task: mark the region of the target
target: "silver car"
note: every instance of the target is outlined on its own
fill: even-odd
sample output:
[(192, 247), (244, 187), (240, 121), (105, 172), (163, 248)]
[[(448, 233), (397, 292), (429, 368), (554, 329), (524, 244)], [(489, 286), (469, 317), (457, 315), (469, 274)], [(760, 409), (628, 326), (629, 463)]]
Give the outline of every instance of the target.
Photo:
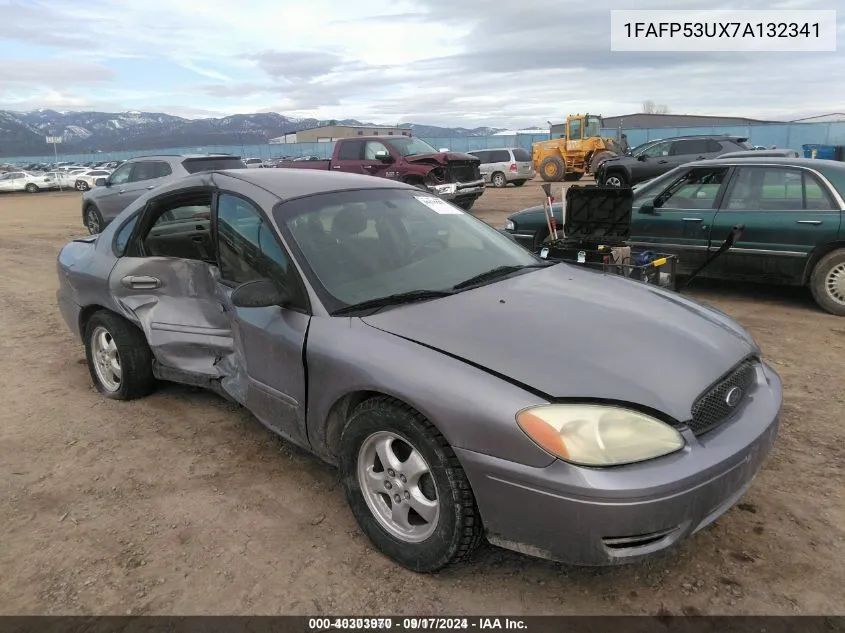
[(485, 181), (500, 189), (512, 183), (516, 186), (521, 186), (536, 175), (531, 158), (530, 152), (521, 148), (496, 148), (498, 149), (475, 150), (466, 153), (478, 157), (481, 161), (480, 170)]
[(127, 400), (148, 395), (158, 379), (205, 387), (244, 406), (274, 432), (339, 467), (348, 503), (362, 530), (383, 553), (412, 570), (429, 573), (468, 556), (482, 539), (523, 553), (576, 564), (603, 565), (632, 561), (667, 549), (714, 521), (744, 494), (775, 442), (782, 399), (782, 383), (747, 332), (723, 313), (666, 290), (571, 265), (545, 262), (460, 208), (409, 185), (363, 175), (304, 170), (237, 170), (196, 174), (146, 193), (120, 214), (102, 233), (69, 242), (58, 255), (58, 304), (68, 327), (82, 340), (92, 381), (105, 398)]

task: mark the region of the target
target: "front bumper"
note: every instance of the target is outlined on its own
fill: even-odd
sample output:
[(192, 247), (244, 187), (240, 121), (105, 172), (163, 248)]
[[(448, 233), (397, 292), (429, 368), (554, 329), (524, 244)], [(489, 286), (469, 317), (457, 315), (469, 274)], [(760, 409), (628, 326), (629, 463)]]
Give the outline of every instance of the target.
[(765, 365), (758, 369), (757, 387), (740, 408), (735, 417), (714, 430), (697, 438), (685, 430), (686, 448), (672, 455), (634, 465), (609, 468), (582, 468), (558, 461), (545, 468), (533, 468), (463, 449), (455, 449), (471, 483), (490, 543), (527, 554), (576, 565), (598, 566), (632, 562), (667, 549), (715, 521), (744, 495), (771, 450), (777, 434), (783, 389), (778, 375)]
[(449, 201), (461, 199), (480, 197), (484, 193), (485, 187), (485, 183), (483, 177), (479, 180), (468, 182), (447, 183), (430, 187), (431, 191), (443, 199)]

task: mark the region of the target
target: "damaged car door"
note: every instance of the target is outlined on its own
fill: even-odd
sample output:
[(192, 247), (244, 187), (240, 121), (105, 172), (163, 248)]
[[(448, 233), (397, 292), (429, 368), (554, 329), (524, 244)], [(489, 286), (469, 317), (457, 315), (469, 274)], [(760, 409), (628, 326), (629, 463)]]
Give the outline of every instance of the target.
[(218, 291), (215, 251), (210, 219), (212, 191), (208, 189), (185, 192), (152, 199), (143, 212), (123, 256), (119, 258), (109, 277), (110, 290), (123, 312), (143, 330), (156, 359), (156, 372), (160, 377), (186, 383), (214, 388), (225, 375), (221, 364), (233, 354), (233, 342), (230, 320)]
[(271, 281), (285, 297), (280, 305), (261, 307), (236, 307), (229, 301), (226, 308), (231, 312), (237, 360), (242, 377), (238, 384), (233, 384), (227, 389), (262, 422), (284, 437), (303, 446), (308, 446), (305, 423), (305, 380), (304, 347), (310, 318), (304, 287), (276, 233), (275, 229), (257, 203), (234, 193), (220, 192), (216, 206), (217, 257), (219, 268), (219, 293), (228, 299), (234, 289), (248, 282), (263, 280)]

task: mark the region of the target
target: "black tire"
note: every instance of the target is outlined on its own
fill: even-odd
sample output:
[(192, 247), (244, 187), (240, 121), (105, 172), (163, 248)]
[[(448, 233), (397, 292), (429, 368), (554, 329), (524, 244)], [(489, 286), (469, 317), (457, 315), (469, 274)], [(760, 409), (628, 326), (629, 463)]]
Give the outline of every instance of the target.
[(604, 151), (595, 153), (590, 160), (590, 174), (595, 174), (598, 168), (599, 164), (605, 160), (614, 156), (613, 152)]
[(519, 187), (523, 186), (526, 182), (526, 180), (516, 180), (518, 181), (513, 181), (514, 186)]
[(502, 188), (506, 187), (508, 183), (505, 174), (501, 172), (494, 172), (491, 176), (491, 184), (496, 188)]
[(845, 316), (845, 249), (839, 249), (825, 255), (817, 262), (812, 271), (809, 284), (812, 295), (818, 305), (828, 313), (839, 316)]
[[(107, 311), (100, 311), (93, 314), (85, 325), (84, 342), (87, 362), (92, 381), (99, 392), (110, 399), (121, 400), (130, 400), (140, 398), (149, 394), (155, 385), (155, 381), (152, 370), (152, 353), (141, 330), (117, 315)], [(118, 388), (111, 388), (101, 379), (95, 366), (96, 345), (91, 340), (103, 329), (115, 343), (121, 374)]]
[(35, 193), (39, 192), (39, 188), (36, 184), (32, 183), (28, 183), (25, 187), (25, 191), (28, 193)]
[(614, 171), (605, 175), (603, 185), (608, 186), (614, 186), (623, 187), (628, 186), (628, 178), (623, 172), (619, 171)]
[[(445, 439), (429, 421), (410, 407), (389, 397), (375, 397), (359, 405), (351, 414), (342, 433), (340, 451), (340, 468), (347, 499), (353, 514), (362, 530), (379, 550), (394, 561), (415, 572), (430, 573), (468, 558), (480, 543), (483, 536), (483, 527), (472, 490), (464, 472), (454, 452)], [(439, 505), (439, 515), (431, 533), (424, 541), (412, 542), (393, 535), (378, 520), (364, 497), (358, 477), (358, 463), (360, 450), (368, 438), (379, 432), (387, 432), (397, 437), (400, 447), (411, 447), (421, 455), (430, 469), (425, 476), (432, 495), (436, 494)], [(388, 480), (387, 467), (383, 466), (382, 472)], [(431, 501), (433, 496), (425, 495)]]
[(102, 216), (97, 207), (92, 204), (86, 206), (83, 219), (84, 225), (91, 235), (94, 235), (100, 233), (104, 227), (104, 222)]
[(456, 202), (455, 204), (462, 209), (466, 211), (470, 211), (474, 205), (477, 199), (470, 199), (468, 200), (461, 200)]
[(565, 173), (565, 166), (563, 160), (558, 157), (548, 157), (542, 161), (540, 167), (540, 174), (543, 180), (547, 182), (558, 182), (562, 180)]
[(573, 182), (578, 181), (582, 178), (584, 174), (575, 172), (571, 172), (564, 175), (564, 181), (569, 182)]
[(90, 189), (89, 185), (84, 181), (76, 181), (75, 184), (75, 189), (79, 191), (86, 191)]

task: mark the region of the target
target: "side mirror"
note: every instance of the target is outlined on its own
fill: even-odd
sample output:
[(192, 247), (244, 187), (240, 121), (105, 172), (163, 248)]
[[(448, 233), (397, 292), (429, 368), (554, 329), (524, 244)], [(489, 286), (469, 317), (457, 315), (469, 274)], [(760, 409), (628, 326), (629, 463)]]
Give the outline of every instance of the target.
[(97, 177), (94, 182), (95, 186), (108, 186), (108, 182), (107, 178), (101, 177)]
[(375, 156), (377, 160), (387, 163), (392, 162), (393, 158), (387, 150), (379, 150), (375, 152)]
[(640, 154), (642, 155), (637, 156), (637, 160), (642, 162), (646, 161), (648, 157), (644, 154)]
[(646, 214), (650, 214), (654, 215), (656, 213), (654, 205), (650, 202), (646, 202), (640, 206), (639, 213)]
[(274, 283), (267, 279), (259, 279), (243, 283), (236, 287), (231, 294), (230, 298), (234, 306), (244, 308), (256, 308), (276, 306), (280, 306), (285, 302), (286, 298), (285, 293)]

